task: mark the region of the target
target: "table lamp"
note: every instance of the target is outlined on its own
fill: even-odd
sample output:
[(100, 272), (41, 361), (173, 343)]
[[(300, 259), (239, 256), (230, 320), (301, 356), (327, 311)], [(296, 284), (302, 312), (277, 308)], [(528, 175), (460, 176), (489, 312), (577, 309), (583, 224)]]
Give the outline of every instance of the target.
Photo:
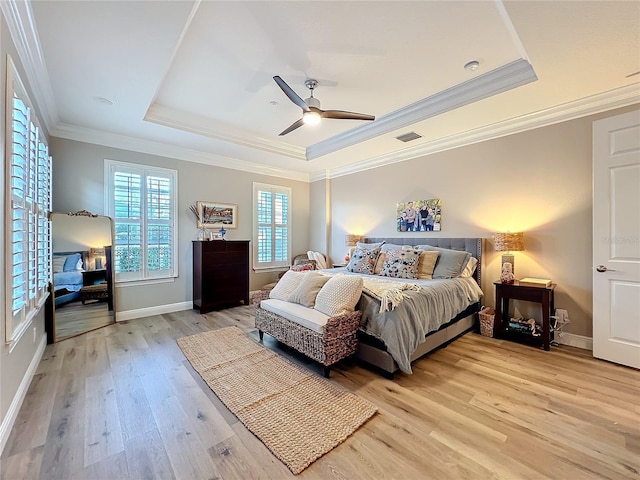
[(514, 255), (511, 252), (524, 250), (524, 243), (523, 232), (511, 233), (510, 231), (505, 233), (498, 233), (494, 234), (494, 251), (507, 252), (502, 255), (502, 268), (504, 269), (505, 262), (511, 264), (512, 273), (515, 275)]
[[(346, 236), (345, 234), (345, 246), (350, 247), (355, 247), (358, 242), (362, 241), (363, 237), (362, 235), (347, 234)], [(351, 260), (350, 259), (351, 248), (349, 248), (345, 257), (346, 262), (347, 261)]]

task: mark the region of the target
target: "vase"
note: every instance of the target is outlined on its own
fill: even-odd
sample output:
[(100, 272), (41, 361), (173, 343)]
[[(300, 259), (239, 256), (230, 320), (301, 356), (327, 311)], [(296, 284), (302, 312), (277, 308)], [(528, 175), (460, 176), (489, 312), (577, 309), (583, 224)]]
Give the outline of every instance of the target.
[(208, 230), (204, 228), (200, 229), (199, 228), (198, 235), (197, 241), (210, 241), (211, 239), (211, 232)]

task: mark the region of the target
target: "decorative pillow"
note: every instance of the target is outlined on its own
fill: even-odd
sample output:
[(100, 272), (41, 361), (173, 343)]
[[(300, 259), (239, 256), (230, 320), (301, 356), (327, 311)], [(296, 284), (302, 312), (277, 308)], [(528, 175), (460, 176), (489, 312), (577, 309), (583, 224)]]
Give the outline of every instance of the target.
[(349, 262), (346, 267), (347, 271), (358, 273), (374, 275), (376, 262), (380, 251), (380, 246), (373, 249), (368, 249), (356, 248)]
[(354, 311), (355, 307), (358, 302), (362, 292), (363, 284), (362, 278), (358, 276), (344, 275), (339, 274), (331, 277), (321, 289), (316, 298), (315, 309), (331, 317)]
[(440, 254), (432, 275), (432, 278), (456, 278), (461, 274), (468, 261), (471, 256), (470, 252), (442, 248), (429, 245), (419, 245), (415, 248), (431, 251), (438, 251)]
[(472, 277), (476, 269), (478, 262), (478, 261), (475, 257), (471, 256), (468, 261), (461, 274), (460, 273), (460, 277)]
[(53, 259), (53, 273), (58, 273), (62, 272), (67, 258), (66, 256), (54, 256)]
[(418, 266), (420, 255), (419, 250), (409, 249), (404, 250), (390, 250), (385, 253), (385, 260), (382, 268), (381, 275), (389, 277), (398, 278), (413, 279), (417, 278)]
[(381, 275), (382, 270), (385, 258), (385, 252), (389, 250), (402, 250), (404, 247), (401, 245), (393, 244), (389, 244), (385, 243), (381, 247), (381, 251), (376, 263), (375, 270), (374, 270), (376, 275)]
[(287, 299), (288, 302), (301, 304), (306, 307), (312, 308), (315, 306), (316, 298), (320, 290), (328, 281), (331, 277), (315, 272), (311, 272), (306, 274), (298, 286)]
[[(418, 266), (417, 277), (419, 279), (423, 279), (428, 280), (432, 279), (433, 271), (438, 259), (439, 253), (438, 251), (419, 250), (420, 254)], [(414, 249), (414, 247), (408, 247), (406, 246), (402, 249)]]
[(292, 265), (290, 268), (291, 271), (298, 272), (308, 271), (315, 270), (315, 260), (314, 263), (307, 263), (296, 265)]
[(379, 275), (381, 275), (382, 268), (386, 257), (386, 252), (381, 251), (377, 258), (375, 267), (374, 268), (374, 274)]
[(76, 270), (78, 271), (82, 271), (83, 269), (83, 260), (81, 259), (79, 259), (76, 265)]
[(285, 301), (287, 301), (289, 297), (298, 286), (308, 272), (297, 272), (289, 270), (283, 275), (270, 292), (269, 297)]
[(81, 260), (81, 254), (79, 253), (74, 253), (74, 254), (67, 256), (64, 263), (63, 268), (64, 272), (77, 270), (78, 261)]

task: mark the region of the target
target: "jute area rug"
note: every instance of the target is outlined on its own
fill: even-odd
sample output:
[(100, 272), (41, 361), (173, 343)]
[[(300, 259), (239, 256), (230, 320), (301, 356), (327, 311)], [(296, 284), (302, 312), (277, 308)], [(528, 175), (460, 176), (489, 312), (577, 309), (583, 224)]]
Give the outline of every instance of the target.
[(373, 404), (329, 381), (295, 364), (266, 348), (246, 335), (236, 327), (227, 327), (178, 339), (178, 344), (186, 357), (212, 390), (249, 430), (260, 439), (275, 456), (279, 459), (295, 474), (300, 473), (313, 462), (337, 446), (378, 411)]

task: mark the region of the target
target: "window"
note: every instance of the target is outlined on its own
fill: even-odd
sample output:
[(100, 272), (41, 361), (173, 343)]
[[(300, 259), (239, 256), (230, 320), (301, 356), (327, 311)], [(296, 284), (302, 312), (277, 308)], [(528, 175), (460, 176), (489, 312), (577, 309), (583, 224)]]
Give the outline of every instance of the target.
[(6, 192), (9, 211), (7, 218), (7, 288), (6, 343), (16, 342), (24, 332), (48, 296), (48, 286), (51, 280), (50, 261), (50, 228), (49, 215), (51, 207), (51, 159), (48, 153), (48, 147), (29, 99), (10, 57), (8, 57), (7, 70), (7, 86), (6, 153), (8, 169)]
[(115, 239), (113, 253), (113, 264), (116, 282), (177, 277), (178, 273), (177, 256), (177, 171), (155, 167), (105, 160), (105, 176), (108, 180), (106, 185), (107, 213), (114, 219)]
[(290, 265), (291, 235), (290, 208), (291, 188), (258, 183), (253, 183), (254, 222), (253, 245), (253, 261), (255, 270), (261, 270), (286, 266)]

